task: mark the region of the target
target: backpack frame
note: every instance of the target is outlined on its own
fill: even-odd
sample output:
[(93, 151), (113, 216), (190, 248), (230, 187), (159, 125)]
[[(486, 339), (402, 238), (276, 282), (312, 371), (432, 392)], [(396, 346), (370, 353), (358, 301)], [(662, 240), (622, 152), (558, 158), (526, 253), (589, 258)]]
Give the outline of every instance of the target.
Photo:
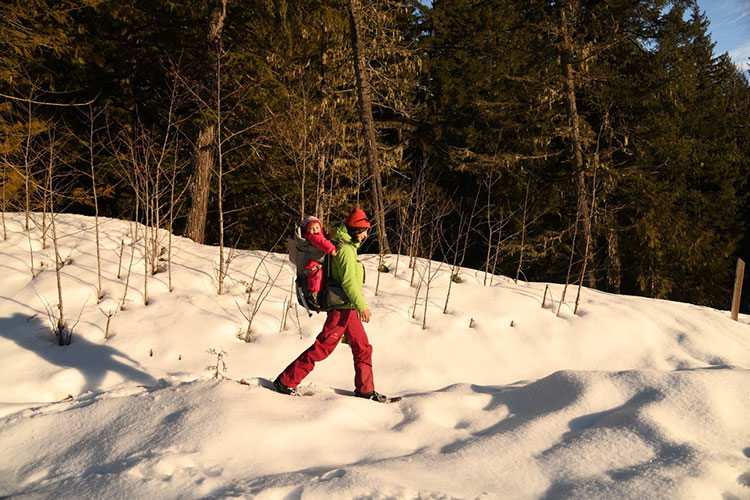
[[(331, 273), (332, 264), (331, 256), (316, 247), (302, 236), (302, 229), (298, 224), (293, 234), (288, 238), (287, 242), (289, 259), (296, 268), (295, 290), (298, 303), (305, 308), (309, 316), (313, 316), (311, 311), (319, 312), (331, 310), (336, 307), (346, 305), (349, 301), (340, 285), (333, 281)], [(323, 274), (321, 290), (318, 294), (317, 307), (307, 284), (308, 274), (318, 269), (322, 269)], [(319, 268), (304, 270), (309, 261), (315, 261), (321, 264)]]

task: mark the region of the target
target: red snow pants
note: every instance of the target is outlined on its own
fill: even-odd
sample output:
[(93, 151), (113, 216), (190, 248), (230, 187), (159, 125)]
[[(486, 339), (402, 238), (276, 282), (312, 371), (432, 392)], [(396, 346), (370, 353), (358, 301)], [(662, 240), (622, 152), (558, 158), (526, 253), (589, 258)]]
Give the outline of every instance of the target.
[(281, 373), (280, 380), (286, 386), (294, 388), (313, 370), (315, 363), (326, 359), (339, 344), (342, 336), (346, 338), (352, 350), (355, 373), (354, 383), (356, 392), (364, 393), (374, 391), (374, 385), (372, 367), (372, 347), (369, 343), (365, 330), (355, 310), (351, 309), (329, 311), (322, 331), (317, 337), (313, 345), (304, 352)]

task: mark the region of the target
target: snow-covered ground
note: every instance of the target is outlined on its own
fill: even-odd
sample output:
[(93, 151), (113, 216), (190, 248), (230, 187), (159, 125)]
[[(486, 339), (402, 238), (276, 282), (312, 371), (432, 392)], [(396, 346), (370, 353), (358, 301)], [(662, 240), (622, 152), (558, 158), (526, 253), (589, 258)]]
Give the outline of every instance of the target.
[[(551, 283), (546, 308), (541, 308), (545, 283), (517, 283), (499, 276), (483, 287), (483, 272), (462, 270), (463, 283), (453, 285), (447, 314), (443, 314), (449, 272), (440, 268), (429, 290), (426, 329), (422, 328), (426, 288), (422, 285), (413, 318), (415, 287), (410, 286), (411, 271), (402, 257), (397, 272), (380, 275), (379, 294), (375, 295), (377, 257), (361, 256), (368, 270), (365, 296), (373, 316), (366, 329), (373, 345), (376, 389), (403, 400), (387, 405), (346, 396), (354, 386), (350, 347), (343, 344), (303, 382), (301, 398), (270, 391), (270, 381), (315, 338), (325, 317), (293, 309), (280, 329), (293, 273), (283, 255), (260, 252), (238, 251), (232, 257), (225, 295), (216, 295), (217, 249), (174, 237), (171, 293), (166, 271), (148, 278), (149, 305), (144, 305), (143, 241), (132, 244), (132, 224), (103, 218), (100, 229), (104, 299), (97, 304), (97, 269), (93, 218), (61, 214), (57, 219), (60, 253), (67, 262), (62, 271), (63, 303), (68, 324), (75, 324), (72, 345), (59, 347), (50, 334), (49, 313), (58, 304), (52, 244), (43, 250), (39, 228), (30, 231), (36, 277), (32, 279), (28, 233), (22, 232), (24, 214), (6, 213), (8, 240), (0, 240), (0, 497), (69, 498), (446, 499), (450, 498), (750, 499), (750, 317), (733, 322), (727, 312), (692, 305), (584, 290), (578, 316), (571, 313), (575, 289), (556, 315), (563, 286)], [(251, 343), (238, 339), (266, 283), (278, 276), (253, 321)], [(218, 357), (206, 351), (225, 352), (225, 380), (212, 380)], [(125, 310), (118, 310), (132, 253), (134, 257)], [(106, 314), (112, 313), (109, 338), (105, 339)], [(245, 289), (254, 282), (249, 306)]]

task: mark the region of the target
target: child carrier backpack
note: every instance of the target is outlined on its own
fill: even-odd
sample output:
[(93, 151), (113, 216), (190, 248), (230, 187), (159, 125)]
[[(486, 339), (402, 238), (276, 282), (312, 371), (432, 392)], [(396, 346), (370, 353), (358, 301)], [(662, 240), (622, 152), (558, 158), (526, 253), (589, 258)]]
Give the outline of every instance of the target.
[[(331, 279), (331, 256), (316, 247), (302, 236), (302, 228), (298, 223), (293, 233), (287, 240), (289, 260), (294, 264), (296, 270), (295, 289), (298, 303), (305, 308), (309, 316), (313, 316), (311, 310), (316, 312), (327, 311), (346, 304), (348, 300), (342, 288)], [(307, 281), (308, 275), (318, 269), (322, 269), (323, 273), (322, 285), (316, 301), (308, 287)], [(320, 266), (306, 270), (306, 264), (311, 261), (318, 262)]]

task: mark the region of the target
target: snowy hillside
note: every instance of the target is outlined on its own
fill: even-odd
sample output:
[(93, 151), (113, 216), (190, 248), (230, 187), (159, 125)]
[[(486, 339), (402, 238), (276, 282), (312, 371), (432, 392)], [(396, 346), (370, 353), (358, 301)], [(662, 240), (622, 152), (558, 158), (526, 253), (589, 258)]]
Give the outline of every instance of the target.
[[(315, 339), (325, 318), (292, 308), (281, 329), (293, 272), (284, 255), (239, 250), (232, 255), (225, 295), (216, 295), (218, 249), (173, 237), (171, 293), (166, 270), (148, 278), (145, 306), (143, 241), (133, 241), (133, 224), (104, 218), (100, 224), (103, 300), (97, 304), (97, 272), (94, 218), (61, 214), (57, 219), (65, 317), (74, 328), (71, 346), (59, 347), (50, 332), (49, 311), (56, 311), (58, 298), (51, 238), (43, 249), (39, 228), (23, 233), (24, 214), (5, 213), (8, 236), (0, 246), (0, 497), (39, 498), (475, 499), (609, 498), (614, 499), (750, 499), (750, 317), (730, 321), (728, 312), (691, 305), (584, 290), (578, 316), (571, 313), (575, 289), (556, 315), (563, 286), (551, 284), (546, 307), (541, 307), (546, 283), (517, 283), (499, 276), (483, 287), (483, 272), (462, 270), (463, 282), (453, 285), (447, 314), (443, 315), (449, 272), (441, 267), (430, 287), (425, 330), (423, 324), (426, 286), (421, 286), (417, 303), (406, 258), (401, 258), (397, 273), (382, 274), (376, 297), (377, 256), (361, 256), (367, 270), (365, 296), (373, 316), (365, 327), (374, 348), (375, 389), (403, 400), (388, 405), (348, 397), (354, 377), (350, 347), (342, 345), (301, 384), (301, 398), (270, 391), (270, 381)], [(218, 357), (206, 351), (225, 352), (224, 380), (213, 380)], [(251, 342), (242, 341), (255, 305), (268, 292), (252, 322)], [(119, 308), (128, 282), (124, 311)], [(253, 283), (249, 304), (245, 290)], [(107, 315), (112, 315), (106, 339)]]

